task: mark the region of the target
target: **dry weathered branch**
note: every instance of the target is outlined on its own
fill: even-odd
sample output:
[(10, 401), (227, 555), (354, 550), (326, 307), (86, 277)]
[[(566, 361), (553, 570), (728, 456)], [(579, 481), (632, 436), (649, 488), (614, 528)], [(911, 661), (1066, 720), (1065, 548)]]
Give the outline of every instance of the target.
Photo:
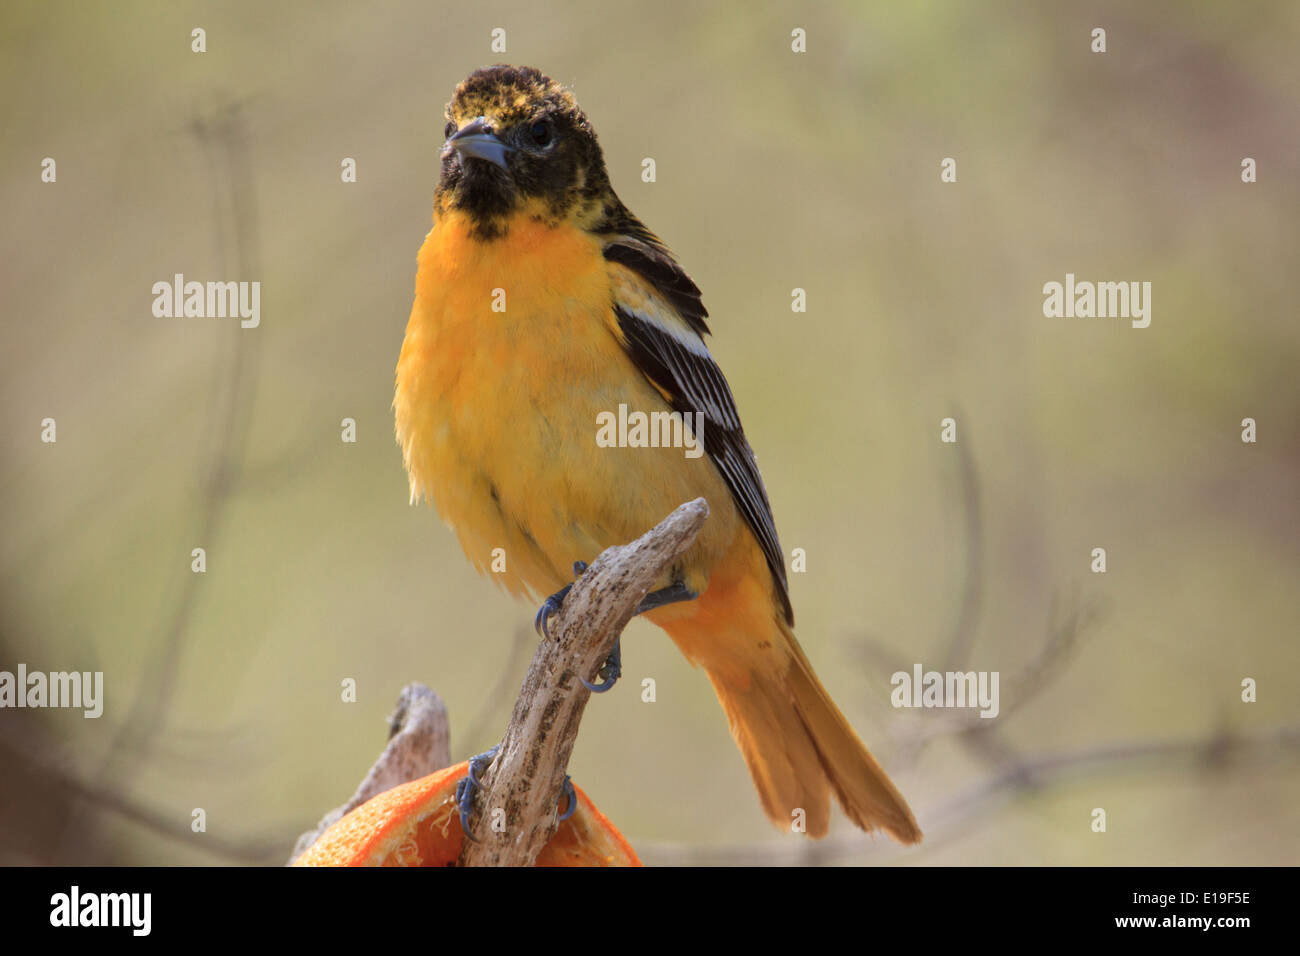
[[(556, 807), (588, 692), (577, 676), (595, 675), (640, 602), (670, 564), (692, 544), (709, 512), (703, 498), (681, 506), (653, 530), (629, 545), (607, 549), (577, 581), (549, 625), (554, 640), (544, 641), (535, 653), (496, 761), (480, 778), (483, 783), (480, 806), (505, 808), (504, 829), (481, 826), (480, 843), (466, 842), (461, 865), (531, 865), (556, 828)], [(439, 695), (421, 684), (404, 687), (391, 721), (389, 743), (349, 801), (324, 816), (317, 827), (299, 838), (290, 859), (297, 859), (334, 822), (375, 795), (448, 766), (451, 761), (447, 711)]]
[(530, 866), (557, 828), (557, 803), (561, 795), (565, 773), (589, 694), (579, 678), (593, 679), (640, 602), (675, 559), (690, 547), (707, 517), (708, 505), (701, 497), (678, 508), (661, 523), (632, 544), (608, 548), (575, 583), (549, 626), (553, 639), (541, 642), (528, 670), (509, 725), (494, 762), (482, 776), (475, 807), (487, 811), (471, 819), (471, 830), (478, 842), (466, 839), (460, 860), (462, 866)]
[(438, 694), (422, 684), (414, 683), (403, 688), (390, 721), (389, 742), (350, 800), (325, 815), (315, 829), (301, 835), (289, 860), (295, 859), (309, 848), (326, 829), (345, 814), (381, 792), (432, 773), (451, 764), (448, 714), (444, 703)]

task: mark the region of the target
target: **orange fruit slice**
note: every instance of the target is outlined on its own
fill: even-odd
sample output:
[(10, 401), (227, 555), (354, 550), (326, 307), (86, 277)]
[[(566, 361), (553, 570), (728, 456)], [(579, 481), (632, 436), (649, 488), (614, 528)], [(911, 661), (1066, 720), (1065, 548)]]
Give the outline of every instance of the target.
[[(457, 782), (468, 774), (466, 761), (376, 795), (335, 822), (292, 865), (297, 866), (452, 866), (458, 860), (464, 838), (454, 798)], [(582, 790), (574, 786), (578, 802), (576, 812), (560, 826), (537, 859), (536, 866), (642, 866), (640, 859), (618, 830), (604, 817)]]

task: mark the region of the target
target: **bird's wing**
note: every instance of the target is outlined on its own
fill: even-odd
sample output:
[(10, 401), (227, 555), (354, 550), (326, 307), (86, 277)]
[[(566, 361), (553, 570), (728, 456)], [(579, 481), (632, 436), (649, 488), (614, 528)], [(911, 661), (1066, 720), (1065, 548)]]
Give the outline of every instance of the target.
[(700, 290), (662, 245), (648, 237), (623, 234), (612, 237), (604, 247), (604, 258), (610, 263), (617, 337), (633, 361), (676, 411), (704, 413), (704, 448), (724, 479), (736, 503), (760, 543), (775, 580), (786, 620), (793, 625), (785, 565), (769, 501), (753, 452), (746, 440), (731, 389), (702, 339), (708, 331)]

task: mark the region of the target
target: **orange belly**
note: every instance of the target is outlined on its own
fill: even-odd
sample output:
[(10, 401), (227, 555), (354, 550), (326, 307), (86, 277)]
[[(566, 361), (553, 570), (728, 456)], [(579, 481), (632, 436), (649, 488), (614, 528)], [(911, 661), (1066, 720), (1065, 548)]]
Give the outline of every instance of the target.
[(470, 238), (468, 222), (453, 215), (440, 220), (420, 250), (415, 301), (399, 359), (395, 403), (397, 433), (410, 477), (412, 500), (430, 496), (480, 572), (504, 556), (505, 571), (491, 576), (513, 592), (540, 597), (571, 581), (573, 561), (592, 561), (604, 548), (637, 538), (683, 502), (704, 495), (713, 511), (702, 535), (674, 573), (696, 591), (704, 591), (711, 566), (748, 534), (721, 477), (708, 457), (688, 458), (682, 448), (599, 447), (597, 415), (620, 408), (668, 412), (669, 405), (626, 355), (615, 334), (610, 270), (597, 241), (577, 228), (546, 226), (522, 217), (511, 224), (505, 236), (486, 243)]

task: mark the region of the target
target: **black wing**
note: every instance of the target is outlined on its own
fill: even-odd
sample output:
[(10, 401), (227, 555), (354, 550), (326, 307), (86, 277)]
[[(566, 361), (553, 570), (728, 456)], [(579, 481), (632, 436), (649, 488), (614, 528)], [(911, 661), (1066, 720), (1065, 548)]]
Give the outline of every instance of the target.
[(746, 439), (733, 396), (723, 374), (703, 344), (703, 334), (708, 332), (700, 290), (661, 245), (622, 235), (605, 246), (604, 257), (637, 273), (681, 316), (684, 324), (679, 334), (617, 302), (615, 314), (632, 360), (680, 413), (699, 412), (705, 415), (704, 448), (724, 479), (736, 503), (760, 543), (776, 583), (786, 622), (794, 625), (783, 556), (766, 491), (753, 452)]

